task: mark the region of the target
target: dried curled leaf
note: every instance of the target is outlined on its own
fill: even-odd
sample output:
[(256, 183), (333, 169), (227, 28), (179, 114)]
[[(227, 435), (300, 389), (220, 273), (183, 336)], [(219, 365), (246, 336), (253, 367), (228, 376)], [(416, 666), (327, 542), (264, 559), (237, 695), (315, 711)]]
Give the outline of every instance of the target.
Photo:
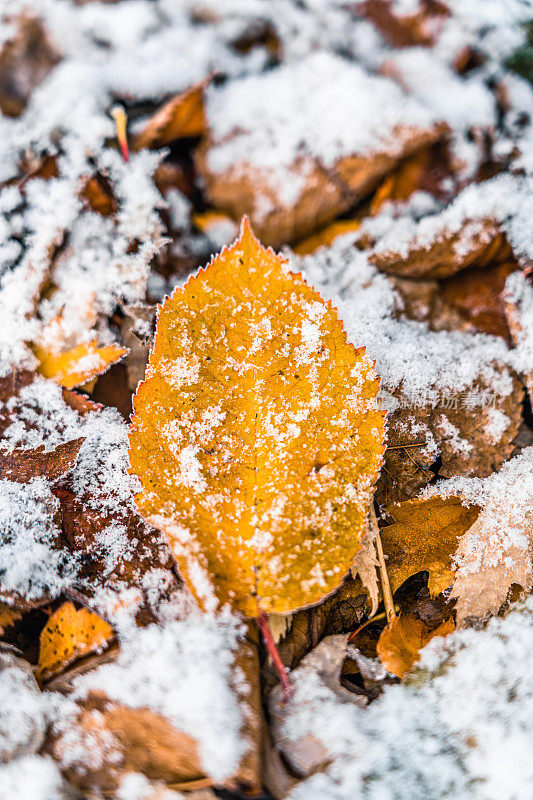
[(455, 625), (451, 617), (432, 630), (422, 619), (404, 615), (394, 619), (382, 632), (377, 644), (377, 653), (381, 661), (389, 672), (401, 678), (407, 672), (411, 669), (418, 659), (421, 650), (434, 637), (447, 635), (455, 630)]
[(67, 389), (72, 389), (77, 386), (85, 384), (105, 372), (110, 366), (123, 358), (128, 351), (115, 344), (99, 347), (95, 339), (60, 354), (55, 354), (38, 346), (34, 346), (34, 351), (40, 362), (39, 372), (47, 378), (51, 378)]
[(459, 497), (433, 497), (428, 499), (407, 501), (387, 508), (387, 512), (394, 517), (395, 523), (381, 530), (381, 536), (384, 552), (387, 558), (387, 568), (392, 591), (396, 591), (407, 578), (420, 571), (427, 570), (429, 574), (429, 587), (432, 594), (437, 594), (452, 584), (454, 575), (451, 562), (460, 538), (473, 523), (479, 514), (479, 508), (475, 506), (463, 506)]
[(146, 147), (159, 148), (180, 138), (200, 136), (204, 134), (207, 128), (204, 106), (204, 96), (205, 82), (201, 82), (172, 98), (155, 113), (148, 121), (142, 130), (132, 140), (132, 150), (139, 150)]
[(144, 487), (135, 499), (144, 518), (168, 535), (182, 575), (199, 601), (207, 607), (217, 600), (230, 603), (247, 615), (256, 616), (259, 610), (283, 613), (318, 602), (338, 585), (348, 570), (366, 526), (365, 514), (382, 461), (384, 422), (376, 400), (378, 384), (369, 358), (348, 343), (334, 308), (305, 283), (301, 276), (288, 272), (282, 259), (261, 246), (244, 220), (241, 238), (182, 288), (175, 291), (160, 310), (155, 341), (145, 380), (135, 397), (130, 440), (130, 464)]
[(73, 469), (84, 438), (79, 438), (60, 445), (50, 451), (45, 451), (43, 446), (36, 449), (16, 449), (11, 451), (0, 449), (0, 478), (26, 483), (36, 477), (45, 477), (52, 482), (58, 481)]
[(65, 602), (50, 618), (41, 633), (39, 658), (37, 676), (42, 680), (60, 671), (77, 658), (104, 647), (114, 635), (111, 626), (97, 615), (84, 608), (77, 610), (72, 602)]

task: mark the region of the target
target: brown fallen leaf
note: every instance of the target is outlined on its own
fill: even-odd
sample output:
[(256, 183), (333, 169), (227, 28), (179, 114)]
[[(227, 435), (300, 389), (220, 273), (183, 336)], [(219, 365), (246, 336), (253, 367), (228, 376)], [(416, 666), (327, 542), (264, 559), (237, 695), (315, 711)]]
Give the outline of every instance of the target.
[[(150, 779), (163, 781), (179, 789), (189, 789), (212, 785), (212, 781), (207, 778), (202, 767), (197, 744), (194, 738), (185, 732), (177, 730), (162, 716), (145, 708), (131, 708), (112, 702), (102, 693), (92, 692), (86, 700), (74, 726), (49, 744), (50, 753), (62, 764), (67, 779), (82, 792), (102, 793), (107, 796), (114, 795), (124, 775), (130, 772), (140, 772)], [(87, 749), (93, 752), (99, 752), (103, 755), (90, 761), (84, 756)], [(76, 750), (80, 757), (71, 751), (73, 739), (79, 746)]]
[(399, 389), (393, 394), (399, 401), (399, 407), (387, 417), (389, 445), (385, 455), (385, 464), (377, 486), (376, 497), (381, 505), (412, 499), (434, 478), (438, 455), (440, 459), (439, 476), (446, 477), (453, 475), (486, 477), (499, 468), (513, 452), (522, 417), (523, 386), (515, 372), (502, 365), (498, 369), (507, 373), (513, 389), (506, 396), (495, 395), (486, 381), (479, 378), (466, 390), (448, 396), (444, 395), (438, 404), (414, 402)]
[[(347, 576), (339, 589), (321, 603), (311, 608), (301, 610), (292, 615), (289, 629), (281, 640), (277, 642), (277, 648), (282, 661), (286, 668), (293, 670), (307, 653), (318, 645), (322, 637), (349, 632), (357, 628), (369, 613), (368, 596), (360, 578), (352, 574)], [(267, 687), (273, 687), (278, 682), (279, 677), (271, 661), (267, 659), (263, 664), (262, 673), (263, 681)]]
[[(325, 107), (326, 99), (312, 81), (318, 70), (334, 70), (332, 80), (351, 80), (350, 103), (360, 97), (363, 108), (369, 93), (386, 95), (386, 101), (404, 109), (411, 101), (400, 89), (384, 78), (368, 75), (353, 65), (331, 58), (324, 66), (320, 60), (327, 57), (314, 53), (297, 65), (285, 64), (254, 79), (257, 83), (256, 94), (271, 102), (262, 115), (251, 114), (247, 125), (240, 116), (241, 88), (237, 80), (207, 92), (206, 110), (210, 131), (195, 153), (196, 167), (205, 185), (208, 199), (214, 207), (227, 213), (235, 220), (248, 213), (261, 241), (276, 247), (305, 238), (330, 222), (361, 200), (404, 158), (442, 139), (447, 131), (447, 125), (428, 119), (427, 126), (410, 124), (408, 114), (399, 116), (397, 125), (390, 119), (373, 132), (374, 146), (359, 149), (355, 141), (352, 151), (348, 144), (332, 163), (325, 163), (313, 147), (312, 136), (318, 103)], [(298, 86), (295, 114), (302, 127), (301, 139), (292, 159), (275, 170), (265, 165), (249, 142), (266, 138), (269, 148), (283, 149), (281, 143), (287, 134), (277, 102), (270, 99), (277, 96), (277, 83), (284, 74), (288, 82)], [(231, 128), (231, 118), (225, 119), (219, 135), (215, 124), (220, 106), (235, 110), (235, 124)], [(214, 168), (220, 152), (224, 153), (222, 168)], [(231, 158), (225, 156), (231, 146)], [(308, 92), (303, 90), (309, 80)], [(360, 120), (361, 127), (369, 124)]]
[(97, 172), (86, 180), (80, 191), (80, 196), (90, 209), (106, 217), (113, 216), (118, 210), (118, 201), (114, 195), (110, 184), (107, 178), (102, 174)]
[(44, 446), (34, 449), (24, 449), (6, 450), (0, 449), (0, 478), (25, 483), (36, 477), (46, 477), (51, 483), (56, 483), (65, 477), (73, 469), (84, 438), (79, 438), (60, 445), (49, 451), (45, 451)]
[(54, 379), (58, 383), (68, 389), (87, 383), (107, 370), (109, 366), (121, 360), (128, 351), (116, 345), (98, 346), (97, 341), (93, 340), (59, 354), (55, 354), (38, 346), (34, 346), (34, 351), (40, 363), (38, 370), (43, 376)]
[(401, 678), (408, 672), (418, 660), (421, 649), (427, 645), (433, 638), (445, 636), (455, 631), (455, 625), (451, 617), (441, 623), (438, 627), (431, 629), (423, 620), (416, 617), (401, 615), (392, 620), (390, 624), (385, 627), (381, 634), (377, 644), (377, 654), (383, 664), (389, 672)]
[(285, 613), (317, 602), (342, 583), (366, 526), (366, 511), (381, 463), (384, 422), (376, 401), (377, 383), (371, 362), (347, 341), (334, 309), (298, 276), (288, 272), (281, 258), (261, 246), (244, 220), (240, 239), (167, 300), (159, 313), (157, 331), (145, 381), (137, 392), (130, 436), (130, 464), (144, 487), (135, 499), (144, 518), (167, 534), (182, 576), (203, 607), (212, 607), (216, 601), (229, 602), (248, 616), (256, 617), (261, 611)]
[[(456, 311), (464, 324), (461, 329), (470, 332), (480, 332), (500, 336), (510, 342), (510, 336), (502, 296), (507, 277), (518, 267), (514, 261), (504, 261), (503, 263), (471, 269), (445, 279), (441, 284), (437, 297), (444, 306)], [(431, 316), (436, 317), (440, 310), (436, 308)], [(432, 320), (432, 328), (442, 329), (434, 325), (436, 321)]]
[(114, 634), (110, 625), (94, 613), (84, 608), (77, 610), (72, 602), (65, 602), (49, 619), (40, 636), (40, 646), (37, 676), (41, 682), (53, 676), (77, 659), (92, 652), (97, 651), (107, 646)]
[(407, 255), (393, 249), (381, 249), (370, 251), (369, 261), (382, 271), (405, 276), (420, 278), (444, 278), (468, 267), (483, 267), (491, 263), (509, 260), (512, 254), (509, 244), (497, 221), (490, 219), (475, 219), (465, 219), (459, 231), (448, 231), (444, 229), (429, 243), (423, 246), (417, 245), (415, 237)]
[(208, 81), (203, 81), (173, 97), (160, 108), (146, 123), (142, 130), (132, 138), (131, 144), (132, 150), (139, 150), (143, 148), (159, 148), (181, 138), (201, 136), (205, 133), (207, 126), (204, 107), (204, 92)]
[(366, 0), (355, 3), (355, 10), (375, 25), (387, 43), (396, 48), (419, 46), (431, 47), (437, 40), (442, 26), (450, 13), (448, 6), (439, 0), (424, 0), (415, 6), (413, 13), (399, 13), (393, 2), (389, 0)]
[(392, 592), (396, 591), (408, 577), (426, 569), (429, 573), (429, 588), (432, 594), (436, 595), (451, 585), (454, 579), (454, 571), (452, 565), (452, 558), (457, 549), (461, 537), (475, 521), (480, 511), (479, 507), (463, 505), (459, 497), (433, 497), (426, 499), (416, 499), (390, 506), (386, 511), (395, 519), (395, 523), (381, 529), (381, 536)]
[[(105, 508), (105, 497), (100, 509), (97, 497), (78, 497), (68, 490), (62, 489), (54, 492), (61, 506), (63, 538), (68, 551), (79, 558), (79, 565), (74, 596), (90, 604), (96, 590), (107, 587), (136, 589), (138, 593), (139, 609), (136, 614), (137, 623), (144, 625), (154, 621), (154, 611), (163, 600), (168, 600), (181, 586), (172, 569), (172, 557), (165, 540), (158, 532), (151, 528), (130, 508), (124, 508), (120, 514), (112, 513)], [(109, 558), (104, 542), (105, 533), (118, 526), (125, 544), (119, 558)], [(159, 570), (159, 581), (151, 590), (151, 602), (148, 601), (148, 590), (144, 582), (146, 575), (155, 569)]]
[(16, 31), (13, 37), (4, 41), (0, 51), (0, 111), (7, 116), (17, 117), (24, 111), (34, 89), (41, 84), (61, 58), (51, 41), (44, 24), (34, 16), (28, 13), (23, 13), (18, 18), (9, 20), (16, 25)]

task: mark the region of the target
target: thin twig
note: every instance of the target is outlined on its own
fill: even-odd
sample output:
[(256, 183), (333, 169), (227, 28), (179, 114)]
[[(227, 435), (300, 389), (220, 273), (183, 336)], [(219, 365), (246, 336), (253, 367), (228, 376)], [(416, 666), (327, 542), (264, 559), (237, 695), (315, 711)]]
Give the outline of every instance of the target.
[(369, 521), (375, 535), (375, 544), (379, 562), (380, 574), (383, 597), (387, 619), (389, 624), (396, 618), (396, 614), (388, 575), (386, 568), (382, 544), (379, 531), (379, 527), (372, 503), (369, 510)]
[(258, 626), (261, 632), (265, 646), (272, 660), (277, 673), (280, 679), (283, 689), (283, 699), (284, 703), (288, 703), (292, 696), (292, 687), (287, 672), (286, 668), (282, 661), (271, 631), (266, 612), (261, 611), (257, 619)]
[(422, 442), (418, 442), (407, 444), (391, 446), (389, 446), (385, 449), (389, 450), (404, 449), (415, 447), (422, 447), (426, 445), (428, 441), (424, 441)]

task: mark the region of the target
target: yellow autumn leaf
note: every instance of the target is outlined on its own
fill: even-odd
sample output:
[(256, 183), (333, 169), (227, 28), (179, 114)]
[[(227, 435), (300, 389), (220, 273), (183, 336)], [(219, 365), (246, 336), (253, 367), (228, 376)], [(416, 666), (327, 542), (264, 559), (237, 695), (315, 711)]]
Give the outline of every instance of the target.
[(144, 518), (167, 534), (182, 575), (204, 609), (226, 601), (250, 617), (262, 612), (285, 613), (318, 602), (341, 583), (364, 535), (366, 514), (383, 458), (384, 420), (377, 401), (378, 384), (371, 359), (348, 343), (335, 309), (306, 284), (302, 276), (290, 272), (282, 258), (260, 245), (244, 219), (239, 240), (164, 301), (159, 311), (156, 336), (146, 375), (135, 396), (130, 441), (130, 465), (143, 487), (135, 499)]
[(103, 373), (113, 364), (122, 359), (128, 350), (115, 344), (99, 347), (96, 340), (81, 344), (63, 353), (56, 354), (39, 346), (34, 346), (34, 352), (40, 362), (38, 370), (44, 376), (52, 379), (67, 389), (72, 389), (77, 386), (85, 384)]
[(72, 602), (68, 601), (63, 604), (49, 619), (40, 636), (40, 648), (37, 675), (39, 679), (47, 678), (60, 671), (77, 658), (104, 647), (114, 635), (113, 630), (109, 624), (94, 613), (84, 608), (77, 610)]

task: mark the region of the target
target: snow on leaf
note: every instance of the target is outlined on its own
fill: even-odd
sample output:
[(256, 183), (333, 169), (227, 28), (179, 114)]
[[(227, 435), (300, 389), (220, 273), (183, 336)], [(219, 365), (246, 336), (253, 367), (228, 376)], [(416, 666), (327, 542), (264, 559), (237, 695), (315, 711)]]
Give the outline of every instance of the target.
[(42, 446), (34, 450), (26, 449), (13, 450), (7, 451), (0, 448), (0, 478), (17, 481), (23, 483), (31, 481), (35, 477), (44, 477), (53, 483), (60, 481), (74, 468), (78, 454), (84, 439), (79, 438), (60, 445), (47, 453)]
[(238, 218), (244, 213), (249, 213), (255, 228), (266, 243), (276, 245), (306, 236), (347, 209), (376, 185), (402, 158), (439, 139), (447, 129), (414, 99), (404, 94), (392, 81), (366, 73), (360, 66), (320, 50), (293, 64), (285, 64), (262, 75), (249, 76), (221, 87), (210, 87), (206, 93), (206, 111), (210, 134), (197, 153), (197, 165), (206, 184), (208, 196), (215, 206)]
[(105, 647), (113, 636), (113, 631), (110, 625), (92, 612), (84, 608), (77, 610), (72, 602), (64, 602), (49, 619), (40, 636), (40, 645), (37, 675), (41, 681), (50, 677), (63, 669), (74, 660), (91, 652), (98, 651)]
[(168, 299), (160, 311), (155, 342), (145, 380), (135, 397), (130, 440), (130, 464), (144, 488), (135, 498), (145, 519), (167, 533), (181, 572), (194, 594), (207, 608), (217, 601), (229, 602), (249, 616), (258, 615), (258, 603), (263, 611), (283, 613), (317, 602), (338, 586), (349, 568), (365, 529), (365, 515), (382, 460), (384, 423), (376, 401), (377, 383), (370, 360), (347, 343), (335, 310), (299, 277), (287, 271), (282, 260), (260, 246), (245, 220), (240, 239)]

